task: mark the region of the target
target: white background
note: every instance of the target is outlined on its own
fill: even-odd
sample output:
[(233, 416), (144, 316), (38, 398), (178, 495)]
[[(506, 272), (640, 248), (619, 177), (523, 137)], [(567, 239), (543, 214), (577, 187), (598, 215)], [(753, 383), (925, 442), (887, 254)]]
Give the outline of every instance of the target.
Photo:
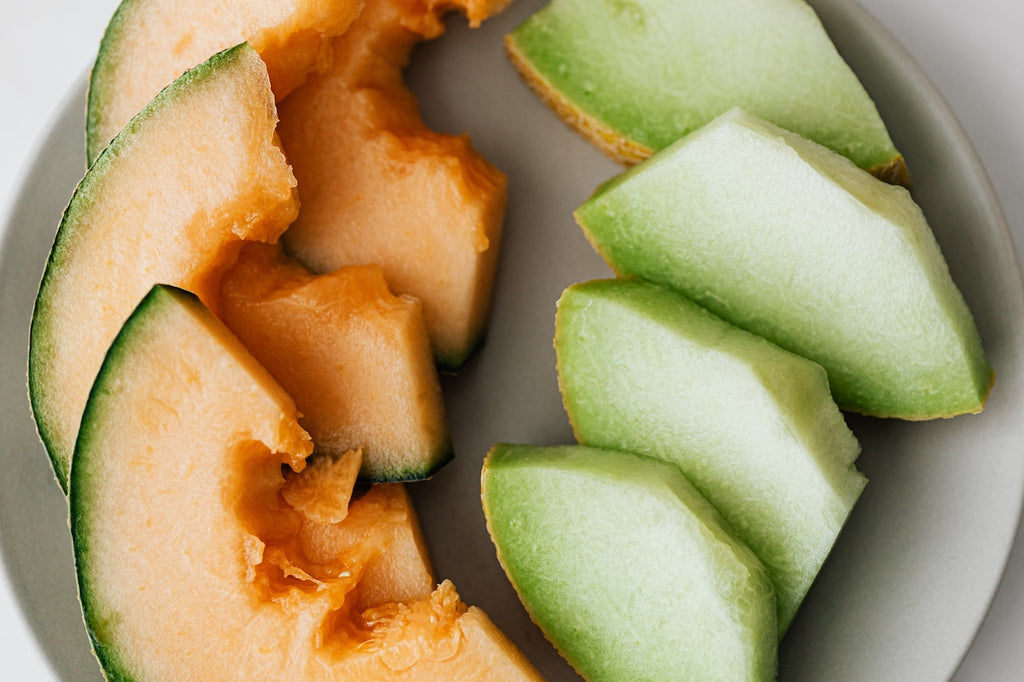
[[(1024, 41), (1024, 3), (1012, 0), (864, 0), (863, 4), (894, 33), (934, 81), (959, 118), (987, 168), (1020, 251), (1024, 239)], [(108, 18), (118, 3), (114, 0), (34, 0), (30, 2), (3, 1), (4, 19), (0, 25), (0, 127), (4, 147), (0, 171), (0, 216), (5, 216), (36, 145), (70, 87), (88, 69)], [(999, 682), (1024, 678), (1024, 533), (1020, 533), (994, 607), (957, 677), (958, 682)], [(53, 675), (24, 623), (7, 583), (0, 579), (0, 656), (5, 680), (52, 680)]]

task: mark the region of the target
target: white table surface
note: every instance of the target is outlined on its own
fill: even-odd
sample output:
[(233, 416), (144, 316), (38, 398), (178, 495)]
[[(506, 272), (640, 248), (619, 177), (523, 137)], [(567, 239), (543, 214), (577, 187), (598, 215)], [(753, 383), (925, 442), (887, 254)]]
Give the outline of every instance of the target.
[[(1010, 0), (861, 0), (899, 39), (937, 85), (960, 120), (986, 166), (1021, 254), (1024, 250), (1024, 99), (1024, 41), (1019, 37), (1024, 26), (1024, 2)], [(28, 2), (3, 1), (5, 19), (0, 24), (0, 124), (4, 152), (0, 166), (0, 217), (6, 215), (39, 139), (68, 91), (90, 65), (102, 32), (118, 0), (35, 0)], [(955, 679), (959, 682), (999, 682), (1024, 679), (1024, 534), (1021, 530), (990, 614)], [(56, 679), (25, 623), (7, 581), (0, 578), (0, 657), (3, 679), (43, 681)]]

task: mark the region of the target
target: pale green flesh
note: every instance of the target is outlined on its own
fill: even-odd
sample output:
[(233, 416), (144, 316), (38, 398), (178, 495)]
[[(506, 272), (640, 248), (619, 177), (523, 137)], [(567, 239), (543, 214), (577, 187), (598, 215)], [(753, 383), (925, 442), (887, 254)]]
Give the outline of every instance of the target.
[(673, 466), (637, 455), (575, 446), (549, 447), (496, 445), (485, 462), (482, 477), (484, 510), (499, 558), (532, 618), (572, 665), (588, 680), (774, 680), (776, 661), (776, 625), (771, 583), (757, 559), (721, 525), (718, 515)]
[(798, 132), (847, 156), (864, 169), (884, 164), (899, 156), (870, 97), (836, 50), (812, 9), (801, 0), (554, 0), (512, 33), (509, 39), (543, 80), (577, 107), (626, 138), (657, 151), (734, 106), (740, 106), (783, 127)]
[(555, 339), (560, 387), (575, 434), (582, 444), (634, 451), (674, 463), (731, 524), (738, 535), (765, 564), (777, 588), (780, 633), (785, 631), (805, 596), (866, 482), (853, 466), (860, 449), (829, 394), (825, 373), (819, 366), (726, 323), (673, 292), (643, 281), (599, 280), (570, 287), (559, 300)]
[(723, 318), (825, 366), (836, 401), (844, 408), (872, 415), (920, 419), (981, 411), (993, 379), (974, 322), (922, 213), (906, 190), (880, 182), (826, 149), (735, 110), (599, 188), (574, 214), (590, 240), (616, 272), (643, 277), (677, 289)]

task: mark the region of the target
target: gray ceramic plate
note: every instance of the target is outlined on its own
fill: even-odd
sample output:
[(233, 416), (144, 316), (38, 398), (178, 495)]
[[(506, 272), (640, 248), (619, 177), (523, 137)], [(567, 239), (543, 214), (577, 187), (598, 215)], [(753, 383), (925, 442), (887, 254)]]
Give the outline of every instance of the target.
[[(951, 676), (970, 644), (998, 584), (1020, 515), (1024, 478), (1024, 375), (1020, 350), (1024, 333), (1024, 302), (1011, 239), (982, 168), (953, 116), (919, 69), (878, 23), (850, 0), (820, 0), (814, 3), (839, 47), (875, 98), (915, 177), (915, 196), (924, 208), (979, 325), (998, 378), (987, 410), (981, 415), (923, 424), (849, 418), (864, 447), (860, 466), (872, 480), (781, 648), (781, 680), (939, 680)], [(569, 131), (525, 88), (503, 57), (501, 37), (542, 4), (539, 0), (519, 0), (505, 14), (470, 32), (456, 16), (447, 36), (417, 51), (411, 77), (429, 124), (450, 132), (470, 131), (479, 149), (510, 176), (509, 210), (488, 344), (458, 376), (444, 379), (458, 458), (429, 482), (412, 486), (440, 577), (452, 578), (466, 601), (483, 607), (553, 681), (575, 677), (527, 618), (496, 561), (479, 505), (479, 469), (483, 455), (496, 440), (551, 444), (572, 441), (557, 389), (552, 344), (554, 304), (563, 288), (573, 282), (610, 274), (573, 223), (570, 212), (618, 168)], [(65, 679), (100, 679), (79, 615), (65, 505), (33, 428), (25, 390), (27, 332), (35, 289), (63, 206), (83, 171), (83, 84), (70, 96), (41, 147), (5, 229), (0, 264), (0, 368), (0, 540), (8, 574), (28, 620), (58, 674)]]

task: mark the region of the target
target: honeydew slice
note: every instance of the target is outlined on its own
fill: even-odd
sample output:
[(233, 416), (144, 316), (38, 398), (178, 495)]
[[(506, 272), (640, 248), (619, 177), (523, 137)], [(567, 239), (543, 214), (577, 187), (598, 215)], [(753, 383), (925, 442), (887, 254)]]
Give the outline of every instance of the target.
[(737, 105), (767, 120), (816, 141), (852, 159), (858, 165), (892, 181), (906, 184), (910, 181), (903, 158), (895, 148), (872, 100), (832, 43), (812, 8), (801, 0), (638, 0), (626, 3), (614, 0), (553, 0), (506, 37), (507, 52), (528, 83), (569, 123), (612, 157), (628, 163), (639, 161)]
[(243, 44), (214, 56), (167, 87), (120, 133), (82, 179), (64, 214), (41, 281), (33, 315), (29, 361), (29, 385), (34, 415), (61, 486), (65, 488), (75, 439), (86, 398), (106, 351), (125, 319), (154, 283), (170, 283), (194, 291), (207, 304), (215, 307), (220, 273), (233, 262), (243, 240), (274, 241), (297, 215), (295, 180), (275, 138), (276, 112), (266, 68), (252, 47)]
[(201, 0), (122, 0), (109, 23), (101, 43), (90, 78), (86, 129), (87, 157), (90, 165), (110, 141), (159, 91), (185, 72), (217, 52), (247, 40), (266, 61), (275, 93), (280, 100), (304, 80), (309, 72), (323, 71), (330, 63), (330, 38), (346, 30), (363, 7), (362, 0), (229, 0), (216, 2)]
[[(218, 319), (187, 291), (158, 286), (142, 301), (112, 344), (86, 408), (71, 477), (70, 516), (82, 606), (98, 659), (110, 679), (295, 680), (382, 679), (540, 679), (531, 666), (480, 610), (465, 605), (447, 581), (424, 597), (414, 574), (408, 601), (378, 603), (361, 610), (362, 602), (377, 600), (358, 591), (370, 568), (401, 536), (409, 514), (400, 488), (376, 487), (329, 513), (318, 494), (311, 500), (303, 491), (346, 479), (344, 472), (305, 463), (312, 447), (291, 400)], [(373, 579), (379, 595), (394, 595), (398, 587), (387, 583), (388, 574), (402, 584), (407, 579), (382, 565)], [(327, 477), (300, 487), (294, 477)], [(420, 551), (411, 550), (412, 563), (422, 565)]]
[(716, 508), (765, 565), (776, 587), (780, 634), (786, 630), (824, 562), (866, 482), (853, 463), (861, 450), (829, 393), (823, 368), (727, 323), (675, 293), (649, 282), (621, 280), (599, 280), (572, 286), (564, 292), (557, 307), (555, 344), (560, 388), (573, 430), (582, 444), (633, 451), (673, 463)]
[(587, 680), (771, 680), (775, 678), (777, 632), (772, 584), (763, 567), (746, 546), (733, 537), (716, 512), (672, 465), (630, 453), (577, 446), (546, 447), (498, 444), (487, 454), (482, 473), (482, 502), (489, 530), (502, 566), (534, 621), (573, 667)]
[(923, 419), (978, 412), (984, 407), (993, 379), (975, 323), (920, 208), (905, 189), (880, 182), (834, 152), (735, 109), (601, 187), (574, 213), (589, 240), (617, 273), (643, 277), (673, 287), (730, 322), (825, 366), (835, 400), (845, 409), (877, 416)]

